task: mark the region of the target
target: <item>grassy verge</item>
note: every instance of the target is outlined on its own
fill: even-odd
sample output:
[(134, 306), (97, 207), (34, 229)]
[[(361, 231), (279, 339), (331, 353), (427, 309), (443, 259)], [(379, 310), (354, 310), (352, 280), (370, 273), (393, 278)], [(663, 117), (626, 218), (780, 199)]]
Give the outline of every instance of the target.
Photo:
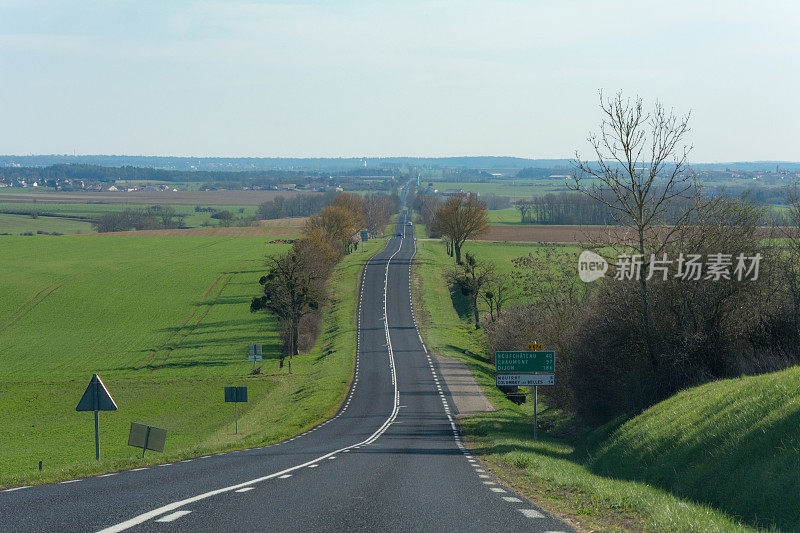
[[(681, 493), (676, 493), (644, 476), (637, 478), (614, 470), (625, 464), (634, 473), (647, 461), (656, 460), (664, 449), (648, 445), (645, 426), (636, 425), (640, 434), (626, 431), (616, 438), (612, 436), (622, 428), (608, 427), (569, 442), (542, 430), (538, 441), (532, 441), (532, 402), (517, 406), (508, 401), (494, 385), (494, 371), (483, 345), (481, 332), (471, 328), (468, 317), (460, 318), (454, 307), (441, 271), (452, 262), (438, 242), (421, 242), (414, 269), (414, 296), (422, 333), (433, 352), (465, 362), (497, 411), (465, 418), (460, 421), (471, 448), (497, 476), (555, 514), (586, 530), (734, 531), (751, 529), (732, 516), (741, 516), (729, 510), (729, 515), (712, 505), (697, 503), (698, 497)], [(540, 424), (545, 427), (565, 425), (565, 415), (540, 403)], [(674, 443), (676, 435), (666, 430), (654, 438), (667, 448)], [(726, 468), (719, 468), (714, 474), (724, 476)], [(602, 456), (598, 462), (593, 456), (602, 449)], [(620, 440), (622, 434), (630, 436), (628, 441)], [(667, 426), (668, 419), (662, 419), (658, 423)], [(715, 479), (707, 479), (707, 484), (714, 485)]]
[[(265, 238), (171, 237), (65, 237), (33, 240), (25, 237), (0, 237), (7, 254), (0, 256), (0, 270), (9, 273), (0, 283), (0, 416), (4, 429), (0, 434), (0, 487), (46, 482), (274, 442), (302, 432), (334, 414), (346, 395), (353, 374), (358, 281), (363, 263), (386, 244), (384, 239), (373, 240), (338, 264), (330, 283), (331, 300), (325, 310), (322, 332), (312, 352), (294, 358), (291, 375), (277, 365), (279, 342), (275, 320), (264, 314), (249, 314), (249, 301), (258, 291), (264, 255), (285, 251), (286, 245), (264, 245)], [(73, 410), (93, 372), (100, 374), (119, 407), (119, 411), (100, 413), (101, 461), (95, 462), (93, 415)], [(127, 446), (128, 429), (134, 420), (168, 429), (166, 453), (153, 453), (141, 460), (141, 452)], [(223, 401), (223, 386), (248, 385), (250, 402), (239, 407), (239, 435), (234, 435), (232, 407)], [(252, 363), (247, 360), (247, 343), (264, 343), (263, 373), (251, 375)], [(38, 461), (44, 461), (44, 471), (38, 472)]]

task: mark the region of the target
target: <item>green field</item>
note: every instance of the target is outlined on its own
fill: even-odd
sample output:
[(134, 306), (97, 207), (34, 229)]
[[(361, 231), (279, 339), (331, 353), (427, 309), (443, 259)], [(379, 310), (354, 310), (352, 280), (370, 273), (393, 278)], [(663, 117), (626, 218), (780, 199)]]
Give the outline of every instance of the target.
[(510, 225), (521, 225), (521, 217), (519, 211), (514, 207), (509, 208), (494, 210), (488, 210), (489, 220), (489, 224)]
[(0, 233), (9, 233), (13, 235), (29, 232), (35, 233), (39, 231), (50, 233), (54, 232), (68, 235), (94, 233), (94, 229), (91, 223), (78, 220), (73, 220), (51, 217), (41, 217), (33, 218), (27, 215), (13, 215), (0, 213)]
[[(250, 314), (249, 302), (259, 291), (265, 256), (285, 251), (288, 245), (265, 244), (269, 237), (126, 237), (109, 235), (48, 238), (0, 237), (0, 345), (0, 417), (4, 430), (0, 435), (0, 486), (39, 482), (125, 468), (142, 463), (140, 451), (125, 445), (132, 420), (168, 429), (166, 453), (148, 455), (144, 463), (162, 462), (223, 449), (239, 448), (275, 441), (297, 434), (335, 413), (353, 376), (357, 281), (364, 261), (384, 246), (385, 240), (370, 240), (365, 251), (347, 256), (337, 267), (331, 282), (332, 301), (325, 311), (323, 331), (312, 353), (294, 358), (291, 375), (277, 367), (278, 340), (275, 320), (264, 314)], [(118, 412), (101, 413), (101, 462), (94, 462), (93, 414), (73, 410), (93, 373), (100, 374), (119, 406)], [(223, 386), (248, 385), (250, 402), (240, 407), (239, 434), (234, 436), (232, 407), (223, 402)], [(247, 344), (255, 342), (264, 344), (263, 374), (251, 376), (252, 363), (247, 360)], [(38, 473), (39, 460), (44, 461), (44, 472)]]
[[(51, 214), (69, 217), (86, 217), (93, 218), (107, 213), (120, 212), (126, 209), (144, 209), (149, 206), (144, 204), (110, 203), (66, 203), (44, 202), (0, 202), (0, 217), (12, 216), (4, 213), (34, 212)], [(37, 232), (36, 220), (45, 220), (53, 229), (44, 231), (55, 231), (66, 234), (89, 233), (94, 231), (90, 222), (67, 220), (51, 217), (42, 217), (35, 219), (23, 214), (23, 218), (14, 223), (13, 229), (4, 229), (3, 222), (4, 218), (0, 218), (0, 233), (5, 232), (16, 234), (28, 231)], [(185, 227), (219, 226), (219, 221), (210, 217), (212, 212), (195, 212), (195, 206), (187, 205), (170, 205), (174, 212), (186, 215), (183, 221)], [(236, 217), (256, 215), (257, 206), (204, 205), (200, 207), (231, 211)], [(79, 228), (84, 231), (71, 231), (76, 228), (75, 223), (80, 224)], [(12, 227), (10, 221), (8, 227)]]
[(499, 180), (486, 183), (434, 181), (421, 180), (420, 185), (423, 189), (430, 183), (441, 193), (449, 189), (461, 189), (466, 192), (473, 192), (484, 196), (490, 194), (509, 197), (531, 197), (540, 196), (548, 193), (563, 192), (568, 190), (563, 179), (511, 179)]
[[(431, 351), (465, 362), (497, 411), (460, 419), (471, 448), (499, 477), (554, 512), (580, 523), (587, 530), (735, 531), (775, 525), (785, 530), (797, 530), (800, 488), (797, 368), (777, 374), (713, 383), (677, 395), (627, 422), (559, 438), (549, 431), (539, 431), (540, 441), (532, 441), (532, 401), (516, 407), (494, 385), (494, 370), (484, 346), (482, 332), (473, 328), (468, 317), (459, 316), (441, 272), (452, 263), (439, 242), (421, 243), (415, 263), (414, 299), (421, 331)], [(568, 416), (540, 402), (540, 426), (561, 432), (574, 425)], [(468, 245), (483, 255), (492, 254), (500, 265), (520, 247), (482, 243)], [(567, 248), (553, 248), (550, 253), (559, 253)]]

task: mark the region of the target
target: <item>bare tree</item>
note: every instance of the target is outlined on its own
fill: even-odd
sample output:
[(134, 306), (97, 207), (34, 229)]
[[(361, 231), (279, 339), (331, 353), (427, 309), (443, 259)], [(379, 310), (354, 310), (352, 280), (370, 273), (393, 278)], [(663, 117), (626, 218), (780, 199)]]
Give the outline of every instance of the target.
[(493, 269), (491, 265), (478, 261), (476, 257), (468, 251), (465, 255), (465, 261), (447, 274), (448, 281), (456, 286), (461, 290), (462, 294), (468, 298), (474, 315), (475, 329), (479, 329), (480, 327), (478, 300), (482, 291), (489, 282), (493, 275)]
[(509, 281), (508, 276), (494, 272), (489, 278), (485, 284), (485, 288), (481, 294), (482, 299), (485, 301), (489, 308), (491, 322), (495, 320), (495, 311), (498, 319), (501, 315), (502, 307), (511, 299), (511, 287)]
[(529, 222), (529, 215), (532, 208), (531, 202), (527, 199), (522, 199), (518, 200), (515, 204), (516, 209), (520, 212), (521, 218), (521, 223), (525, 224)]
[[(656, 101), (652, 113), (644, 111), (641, 98), (632, 100), (624, 98), (621, 93), (606, 99), (600, 92), (600, 106), (604, 116), (598, 134), (592, 133), (588, 137), (597, 158), (596, 162), (583, 161), (576, 152), (574, 183), (571, 188), (583, 192), (609, 208), (612, 220), (617, 227), (632, 230), (634, 235), (613, 240), (626, 244), (641, 258), (641, 273), (638, 277), (641, 306), (641, 320), (646, 350), (651, 363), (657, 366), (653, 348), (648, 303), (647, 271), (653, 259), (659, 257), (675, 233), (689, 220), (695, 204), (683, 202), (686, 208), (675, 216), (675, 203), (698, 196), (698, 187), (688, 167), (687, 160), (691, 147), (684, 145), (683, 140), (688, 130), (689, 114), (679, 118)], [(667, 227), (665, 219), (668, 212), (674, 223)]]
[(461, 248), (467, 239), (477, 237), (486, 231), (488, 224), (488, 216), (485, 203), (473, 194), (466, 195), (462, 194), (449, 197), (445, 203), (436, 210), (434, 218), (433, 225), (445, 237), (450, 240), (457, 264), (462, 265)]
[(304, 316), (317, 310), (322, 304), (324, 297), (324, 278), (314, 264), (310, 262), (307, 256), (293, 250), (283, 256), (270, 258), (267, 262), (269, 273), (258, 281), (263, 287), (263, 296), (253, 298), (250, 308), (252, 313), (264, 309), (276, 315), (288, 327), (289, 357), (300, 354), (298, 342), (300, 323)]

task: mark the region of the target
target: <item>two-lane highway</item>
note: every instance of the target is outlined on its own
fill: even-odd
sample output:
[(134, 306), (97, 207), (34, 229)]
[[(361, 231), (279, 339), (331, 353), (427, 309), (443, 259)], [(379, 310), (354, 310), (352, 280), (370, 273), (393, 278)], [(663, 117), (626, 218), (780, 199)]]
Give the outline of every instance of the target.
[(449, 405), (446, 387), (416, 327), (411, 300), (411, 265), (416, 249), (412, 226), (406, 225), (408, 215), (401, 215), (397, 228), (403, 235), (390, 239), (385, 249), (370, 260), (363, 271), (358, 317), (358, 342), (355, 377), (346, 401), (335, 417), (296, 438), (264, 447), (209, 456), (66, 482), (0, 492), (0, 531), (122, 531), (126, 530), (177, 531), (283, 531), (306, 530), (341, 531), (376, 529), (395, 531), (567, 531), (567, 527), (495, 481), (465, 447)]

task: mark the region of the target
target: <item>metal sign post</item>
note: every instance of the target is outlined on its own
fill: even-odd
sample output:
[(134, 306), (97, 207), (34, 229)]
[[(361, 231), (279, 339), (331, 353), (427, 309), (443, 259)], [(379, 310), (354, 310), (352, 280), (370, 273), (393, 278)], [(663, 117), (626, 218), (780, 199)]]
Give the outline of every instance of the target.
[(113, 411), (117, 410), (116, 404), (98, 375), (94, 374), (88, 386), (76, 407), (76, 411), (94, 411), (96, 460), (99, 460), (99, 411)]
[(238, 434), (238, 402), (247, 402), (247, 387), (225, 387), (225, 402), (233, 402), (235, 406), (235, 433)]

